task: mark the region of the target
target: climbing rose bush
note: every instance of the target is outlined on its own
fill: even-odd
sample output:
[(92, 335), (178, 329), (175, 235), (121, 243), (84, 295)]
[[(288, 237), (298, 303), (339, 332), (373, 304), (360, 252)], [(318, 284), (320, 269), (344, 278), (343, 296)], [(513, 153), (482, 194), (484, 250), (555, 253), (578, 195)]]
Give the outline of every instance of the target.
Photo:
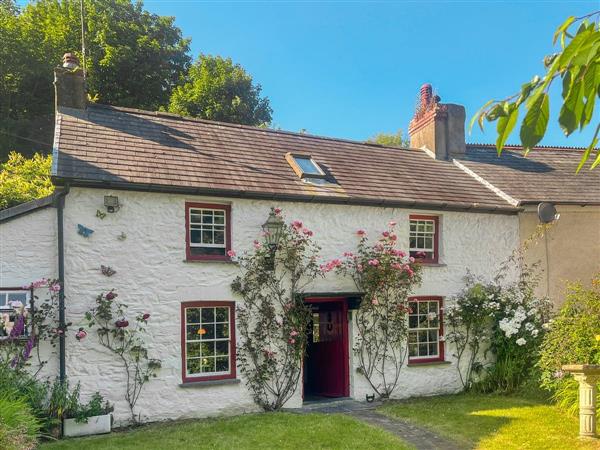
[(386, 231), (382, 232), (374, 243), (370, 243), (367, 234), (364, 230), (357, 230), (358, 243), (356, 250), (345, 252), (342, 258), (332, 260), (321, 266), (323, 274), (333, 271), (343, 276), (351, 277), (357, 288), (363, 295), (363, 299), (356, 313), (356, 323), (358, 334), (354, 348), (360, 371), (380, 398), (388, 398), (397, 387), (401, 369), (407, 356), (408, 314), (410, 310), (408, 303), (408, 296), (421, 281), (421, 265), (406, 252), (397, 248), (396, 222), (390, 222)]
[(317, 260), (320, 249), (312, 240), (313, 233), (298, 220), (285, 224), (280, 208), (272, 209), (282, 221), (281, 237), (274, 256), (267, 245), (267, 235), (263, 233), (262, 238), (254, 241), (251, 250), (238, 257), (232, 251), (231, 255), (238, 261), (241, 273), (232, 283), (232, 290), (244, 300), (237, 310), (238, 329), (241, 339), (238, 345), (237, 361), (257, 404), (267, 411), (278, 410), (292, 397), (298, 386), (301, 373), (301, 362), (306, 350), (306, 331), (311, 319), (310, 310), (304, 303), (301, 295), (309, 284), (322, 275)]

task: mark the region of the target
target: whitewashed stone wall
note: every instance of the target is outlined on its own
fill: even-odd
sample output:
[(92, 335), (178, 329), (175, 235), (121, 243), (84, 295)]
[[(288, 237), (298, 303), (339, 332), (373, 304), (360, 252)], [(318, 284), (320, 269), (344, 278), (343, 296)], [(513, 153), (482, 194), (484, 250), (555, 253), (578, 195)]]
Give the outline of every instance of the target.
[[(57, 257), (58, 250), (57, 243), (57, 213), (54, 207), (46, 207), (4, 222), (0, 223), (0, 287), (19, 287), (27, 285), (42, 278), (53, 279), (58, 278)], [(54, 377), (58, 375), (58, 357), (50, 345), (42, 344), (42, 359), (47, 361), (41, 376)], [(48, 298), (48, 289), (38, 289), (33, 293), (42, 301)], [(34, 371), (38, 367), (34, 358), (32, 362)]]
[[(362, 228), (373, 236), (384, 230), (390, 220), (396, 221), (400, 248), (408, 248), (408, 217), (411, 213), (424, 214), (419, 210), (246, 200), (94, 189), (73, 188), (66, 198), (65, 223), (66, 288), (67, 318), (76, 327), (84, 324), (83, 315), (94, 303), (97, 294), (114, 288), (123, 302), (129, 304), (132, 313), (150, 312), (148, 343), (151, 356), (162, 359), (163, 366), (158, 377), (147, 385), (138, 402), (138, 409), (144, 419), (148, 421), (240, 413), (257, 409), (244, 383), (181, 388), (180, 302), (210, 300), (240, 300), (231, 293), (230, 284), (238, 272), (236, 264), (217, 262), (185, 262), (185, 201), (232, 204), (233, 249), (239, 253), (250, 248), (253, 240), (257, 238), (271, 206), (282, 207), (287, 220), (301, 219), (315, 234), (324, 261), (341, 256), (344, 251), (356, 249), (356, 229)], [(423, 284), (414, 295), (437, 295), (449, 298), (463, 287), (462, 279), (468, 269), (485, 279), (491, 279), (500, 262), (508, 257), (519, 241), (517, 216), (434, 211), (426, 214), (440, 214), (440, 266), (425, 268)], [(84, 397), (98, 390), (115, 404), (117, 422), (127, 421), (129, 414), (123, 395), (125, 384), (122, 370), (113, 356), (99, 346), (92, 331), (86, 340), (78, 343), (71, 332), (67, 341), (67, 370), (70, 381), (81, 382)], [(445, 353), (452, 364), (404, 368), (397, 397), (455, 392), (460, 387), (451, 348)], [(316, 281), (310, 290), (314, 292), (347, 292), (356, 290), (351, 281), (329, 273), (327, 278)], [(351, 395), (361, 401), (372, 390), (356, 371), (356, 364), (351, 353)], [(96, 209), (103, 209), (103, 195), (117, 195), (122, 206), (120, 211), (101, 219), (96, 217)], [(100, 273), (100, 264), (112, 266), (118, 273), (109, 279)], [(84, 238), (77, 234), (77, 223), (93, 229), (92, 237)], [(297, 407), (301, 405), (301, 388), (286, 406)], [(128, 236), (123, 242), (117, 238), (123, 232)]]

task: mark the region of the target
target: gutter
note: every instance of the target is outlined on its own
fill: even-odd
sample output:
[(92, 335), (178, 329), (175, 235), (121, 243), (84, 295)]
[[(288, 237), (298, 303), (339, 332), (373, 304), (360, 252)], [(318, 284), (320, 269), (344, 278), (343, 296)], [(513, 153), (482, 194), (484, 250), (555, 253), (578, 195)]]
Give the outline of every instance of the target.
[(95, 181), (57, 177), (52, 177), (54, 184), (64, 184), (73, 186), (95, 188), (178, 194), (213, 196), (231, 198), (238, 198), (313, 203), (352, 205), (398, 208), (411, 208), (429, 210), (438, 210), (515, 215), (522, 210), (517, 207), (508, 205), (504, 206), (488, 206), (475, 203), (459, 202), (426, 202), (411, 200), (392, 200), (368, 198), (341, 196), (336, 197), (330, 196), (287, 194), (280, 194), (268, 192), (247, 191), (197, 187), (185, 187), (162, 185), (147, 183), (134, 183), (123, 181)]
[(68, 183), (61, 192), (57, 194), (56, 200), (57, 216), (57, 233), (58, 255), (58, 278), (61, 288), (59, 292), (59, 329), (63, 331), (59, 338), (59, 378), (62, 384), (66, 379), (66, 337), (64, 332), (66, 328), (65, 311), (65, 280), (64, 269), (65, 265), (64, 248), (64, 217), (63, 215), (66, 195), (69, 193), (70, 188)]

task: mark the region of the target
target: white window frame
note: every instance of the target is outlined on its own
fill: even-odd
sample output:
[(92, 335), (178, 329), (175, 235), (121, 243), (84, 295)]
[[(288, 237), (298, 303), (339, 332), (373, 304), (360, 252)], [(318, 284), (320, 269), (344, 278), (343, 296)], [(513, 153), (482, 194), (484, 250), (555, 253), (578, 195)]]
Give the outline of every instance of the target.
[[(296, 155), (292, 155), (294, 161), (302, 173), (302, 177), (308, 178), (313, 177), (325, 176), (325, 173), (312, 157), (308, 156)], [(298, 161), (299, 159), (311, 161), (310, 162), (312, 165), (318, 172), (317, 174), (313, 173), (305, 172)]]
[[(227, 229), (228, 225), (227, 220), (227, 212), (225, 209), (213, 208), (203, 208), (190, 206), (188, 209), (187, 214), (189, 214), (189, 227), (188, 231), (189, 235), (189, 243), (190, 247), (201, 248), (220, 248), (227, 249)], [(201, 239), (205, 227), (212, 229), (213, 239), (214, 239), (215, 226), (222, 227), (223, 235), (223, 244), (207, 243), (192, 243), (192, 230), (200, 232)], [(200, 216), (202, 217), (205, 211), (209, 211), (213, 213), (213, 220), (212, 224), (204, 224), (203, 222), (197, 223), (192, 223), (192, 211), (200, 211)], [(214, 212), (218, 211), (223, 213), (223, 224), (215, 224), (214, 219)], [(202, 228), (193, 228), (192, 225), (200, 226)], [(198, 215), (198, 212), (193, 214)]]
[[(439, 241), (436, 246), (436, 239), (439, 239), (439, 221), (432, 218), (428, 219), (422, 218), (411, 218), (409, 221), (409, 252), (418, 252), (431, 253), (432, 257), (426, 259), (438, 261), (438, 251)], [(431, 238), (432, 245), (431, 248), (417, 246), (419, 238), (423, 238), (424, 242), (426, 238)], [(433, 231), (418, 231), (419, 223), (433, 224)], [(410, 240), (414, 237), (416, 246), (410, 246)], [(413, 233), (412, 228), (414, 222), (416, 229)]]
[[(232, 352), (232, 340), (235, 339), (234, 322), (234, 305), (226, 305), (212, 304), (208, 301), (206, 305), (197, 304), (197, 303), (183, 304), (183, 327), (184, 347), (183, 368), (185, 376), (184, 378), (188, 380), (194, 380), (196, 379), (200, 381), (204, 378), (226, 378), (235, 376), (235, 356)], [(228, 362), (228, 371), (220, 371), (193, 373), (188, 372), (187, 362), (190, 360), (202, 359), (202, 356), (188, 357), (188, 343), (210, 343), (223, 342), (227, 342), (227, 355), (216, 355), (216, 350), (213, 356), (207, 356), (214, 359), (216, 368), (216, 357), (227, 358)], [(215, 336), (210, 339), (201, 339), (200, 334), (198, 339), (188, 339), (188, 325), (195, 326), (203, 326), (202, 313), (203, 309), (214, 309), (214, 321), (209, 323), (215, 327)], [(216, 326), (220, 324), (227, 324), (228, 328), (228, 338), (216, 338)], [(193, 322), (189, 323), (187, 311), (193, 309), (199, 309), (200, 323)], [(216, 321), (216, 308), (225, 308), (228, 312), (227, 321)]]
[(7, 303), (9, 302), (8, 297), (11, 294), (17, 293), (21, 294), (26, 293), (26, 301), (24, 304), (27, 309), (31, 308), (30, 307), (31, 301), (31, 290), (27, 289), (14, 289), (0, 288), (0, 295), (5, 294), (7, 297), (7, 301), (5, 305), (0, 305), (0, 312), (11, 312), (15, 309)]
[[(437, 360), (444, 357), (443, 350), (443, 342), (441, 338), (443, 330), (442, 299), (438, 298), (409, 298), (409, 303), (417, 303), (417, 311), (413, 311), (408, 314), (408, 331), (409, 337), (408, 346), (408, 356), (409, 362), (417, 362), (420, 360)], [(429, 345), (435, 342), (429, 340), (429, 331), (436, 331), (437, 335), (437, 340), (435, 341), (437, 348), (436, 354), (432, 354), (412, 356), (410, 354), (410, 349), (411, 345), (415, 345), (419, 354), (419, 344), (427, 344), (427, 352), (429, 352)], [(432, 326), (422, 327), (419, 317), (429, 315), (429, 303), (436, 303), (436, 311), (437, 327)], [(427, 341), (419, 341), (419, 332), (427, 331)], [(410, 318), (415, 316), (417, 317), (417, 328), (410, 327)], [(419, 313), (419, 306), (423, 304), (427, 304), (427, 314), (423, 314)], [(414, 333), (416, 333), (416, 341), (412, 343), (409, 336)], [(430, 325), (431, 320), (427, 318), (427, 325)]]

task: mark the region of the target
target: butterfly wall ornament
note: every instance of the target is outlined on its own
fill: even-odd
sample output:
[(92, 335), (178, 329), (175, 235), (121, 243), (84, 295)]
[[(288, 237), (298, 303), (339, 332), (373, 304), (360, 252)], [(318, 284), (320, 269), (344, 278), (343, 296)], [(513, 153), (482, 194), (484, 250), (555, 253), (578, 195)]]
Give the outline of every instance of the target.
[(88, 228), (81, 224), (79, 224), (77, 225), (78, 229), (78, 234), (86, 238), (87, 238), (91, 237), (89, 236), (95, 231), (89, 228)]
[(116, 271), (109, 266), (107, 266), (101, 265), (101, 270), (102, 274), (108, 277), (110, 277), (117, 273), (116, 272)]
[(127, 235), (123, 232), (121, 232), (117, 237), (120, 241), (124, 241), (127, 237)]
[(96, 213), (96, 217), (100, 218), (102, 220), (106, 217), (107, 213), (104, 212), (98, 209), (97, 209)]

